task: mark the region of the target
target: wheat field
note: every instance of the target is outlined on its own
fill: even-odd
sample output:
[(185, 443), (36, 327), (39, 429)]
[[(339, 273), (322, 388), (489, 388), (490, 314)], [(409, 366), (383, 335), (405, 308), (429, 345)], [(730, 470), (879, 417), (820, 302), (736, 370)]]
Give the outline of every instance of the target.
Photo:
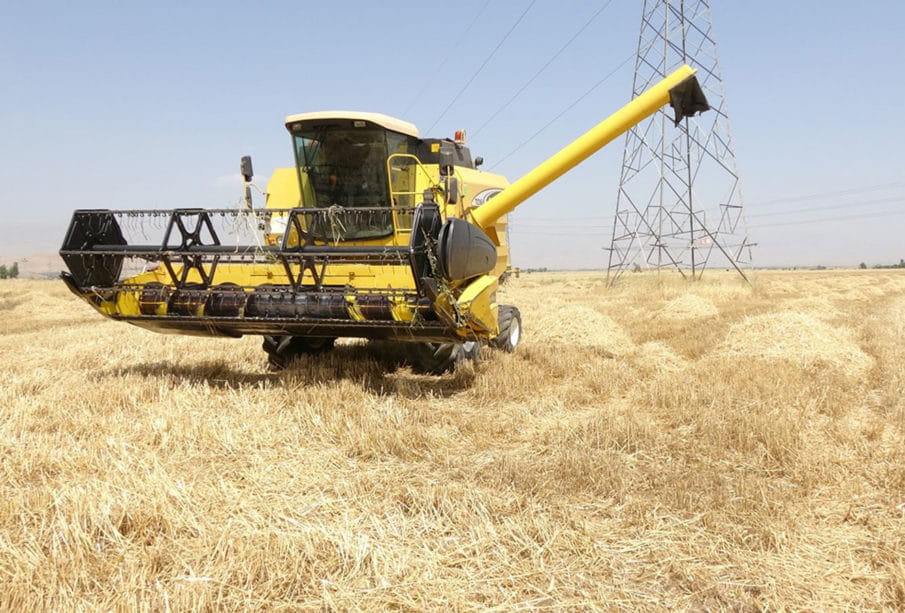
[(393, 348), (347, 340), (326, 356), (303, 359), (281, 373), (267, 372), (259, 338), (213, 339), (158, 335), (101, 318), (56, 281), (0, 281), (0, 348), (3, 358), (0, 415), (0, 610), (38, 610), (629, 610), (902, 609), (905, 601), (905, 276), (902, 271), (759, 272), (750, 289), (728, 273), (711, 273), (695, 284), (637, 273), (610, 290), (599, 272), (527, 274), (505, 285), (501, 301), (521, 307), (524, 339), (515, 355), (484, 349), (481, 361), (441, 377), (414, 375)]

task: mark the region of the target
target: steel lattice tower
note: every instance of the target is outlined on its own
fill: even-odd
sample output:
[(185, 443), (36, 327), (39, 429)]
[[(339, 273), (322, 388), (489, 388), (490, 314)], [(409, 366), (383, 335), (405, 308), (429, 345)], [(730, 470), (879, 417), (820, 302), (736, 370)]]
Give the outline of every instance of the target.
[(698, 278), (707, 266), (719, 264), (733, 268), (746, 278), (741, 266), (751, 262), (751, 249), (742, 212), (742, 198), (713, 29), (709, 0), (644, 0), (633, 85), (634, 98), (685, 62), (698, 70), (697, 76), (711, 106), (710, 110), (675, 127), (667, 109), (661, 110), (629, 131), (626, 137), (608, 266), (608, 282), (613, 283), (629, 268), (675, 269), (685, 277)]

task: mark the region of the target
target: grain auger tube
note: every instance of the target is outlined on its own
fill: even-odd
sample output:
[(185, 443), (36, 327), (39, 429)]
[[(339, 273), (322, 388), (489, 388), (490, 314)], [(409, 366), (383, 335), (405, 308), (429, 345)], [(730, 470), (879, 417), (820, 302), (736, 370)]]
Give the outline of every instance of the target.
[[(510, 270), (506, 238), (507, 214), (526, 199), (669, 102), (678, 120), (709, 108), (691, 68), (683, 66), (511, 185), (503, 176), (479, 170), (482, 158), (473, 158), (461, 132), (453, 139), (422, 138), (413, 124), (376, 113), (336, 111), (291, 115), (284, 121), (293, 143), (294, 166), (275, 170), (267, 185), (265, 207), (253, 208), (249, 191), (241, 207), (225, 209), (126, 210), (75, 210), (60, 253), (69, 270), (61, 276), (70, 289), (107, 317), (159, 332), (228, 337), (261, 334), (271, 367), (282, 368), (297, 356), (329, 351), (338, 337), (355, 337), (404, 343), (414, 368), (436, 374), (453, 368), (462, 358), (475, 357), (484, 343), (512, 352), (521, 340), (521, 316), (516, 306), (496, 304), (497, 289)], [(247, 186), (252, 176), (250, 159), (243, 159), (242, 170)]]

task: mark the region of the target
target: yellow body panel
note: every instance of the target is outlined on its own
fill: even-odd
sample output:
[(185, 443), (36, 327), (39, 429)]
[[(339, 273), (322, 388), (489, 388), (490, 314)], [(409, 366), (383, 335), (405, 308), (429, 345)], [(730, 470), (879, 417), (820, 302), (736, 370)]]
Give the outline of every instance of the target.
[[(415, 285), (408, 265), (392, 266), (346, 265), (338, 264), (329, 267), (323, 278), (323, 285), (345, 287), (351, 290), (392, 290), (415, 291)], [(127, 284), (138, 287), (133, 291), (119, 291), (110, 301), (96, 295), (91, 302), (100, 313), (109, 316), (141, 316), (141, 296), (143, 291), (160, 285), (172, 287), (173, 281), (163, 266), (127, 279)], [(211, 285), (233, 284), (242, 287), (254, 287), (264, 285), (288, 285), (292, 283), (281, 265), (225, 264), (216, 268)], [(393, 299), (391, 311), (396, 321), (412, 321), (415, 312), (403, 301)], [(196, 270), (192, 269), (187, 276), (186, 283), (201, 283), (202, 279)], [(354, 299), (349, 301), (349, 312), (353, 319), (360, 319)], [(167, 315), (167, 302), (162, 302), (154, 310), (154, 315)], [(299, 266), (292, 266), (293, 275), (299, 275)], [(173, 271), (179, 276), (183, 270), (178, 265)]]
[[(422, 201), (425, 190), (433, 190), (445, 217), (467, 218), (474, 197), (487, 189), (502, 190), (510, 184), (504, 176), (474, 169), (457, 167), (455, 173), (460, 189), (455, 203), (450, 203), (442, 190), (438, 165), (421, 163), (412, 155), (396, 154), (387, 159), (392, 199), (397, 206), (414, 206)], [(464, 335), (478, 330), (491, 335), (497, 334), (497, 308), (495, 297), (499, 277), (509, 268), (509, 250), (507, 240), (507, 217), (502, 215), (488, 233), (497, 245), (497, 263), (492, 272), (469, 285), (458, 301), (439, 301), (434, 308), (447, 312), (451, 320), (456, 319), (452, 311), (460, 312), (459, 320), (469, 321), (469, 328), (461, 329)], [(415, 290), (415, 282), (408, 266), (401, 266), (331, 265), (325, 269), (325, 285), (348, 285), (355, 288), (378, 288)], [(294, 168), (277, 168), (272, 175), (267, 187), (266, 209), (288, 209), (315, 202), (313, 193), (305, 175)], [(214, 284), (228, 282), (244, 285), (289, 282), (280, 266), (272, 266), (256, 270), (249, 266), (243, 266), (238, 270), (228, 272), (218, 268)], [(354, 241), (355, 245), (390, 246), (408, 245), (410, 239), (411, 218), (396, 216), (395, 233), (384, 238)], [(286, 229), (286, 214), (275, 213), (271, 219), (271, 230), (266, 239), (270, 245), (279, 244)], [(403, 302), (394, 302), (392, 309), (394, 320), (411, 321), (415, 312)], [(364, 318), (353, 297), (348, 297), (349, 316), (358, 322)], [(297, 244), (298, 238), (290, 235), (288, 245)]]
[(496, 295), (499, 285), (498, 276), (492, 274), (482, 276), (470, 283), (461, 294), (456, 302), (456, 309), (459, 315), (467, 324), (472, 331), (483, 332), (482, 336), (494, 337), (499, 333), (498, 322), (498, 306), (496, 302)]

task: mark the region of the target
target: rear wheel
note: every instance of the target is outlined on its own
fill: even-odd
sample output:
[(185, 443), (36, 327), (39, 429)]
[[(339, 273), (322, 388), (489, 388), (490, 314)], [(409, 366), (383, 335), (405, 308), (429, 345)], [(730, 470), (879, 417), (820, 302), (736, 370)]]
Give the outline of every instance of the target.
[(269, 336), (264, 336), (262, 347), (268, 356), (268, 364), (272, 370), (281, 370), (287, 367), (292, 360), (303, 355), (323, 353), (332, 349), (336, 340), (336, 337), (305, 337), (283, 336)]
[(411, 351), (412, 365), (415, 370), (422, 373), (439, 375), (454, 370), (459, 363), (466, 359), (475, 360), (479, 357), (481, 345), (480, 341), (469, 341), (462, 343), (438, 343), (428, 342), (411, 344)]
[(514, 352), (520, 341), (521, 337), (521, 318), (519, 309), (514, 306), (508, 305), (500, 305), (498, 312), (499, 333), (491, 342), (491, 346), (509, 352)]

